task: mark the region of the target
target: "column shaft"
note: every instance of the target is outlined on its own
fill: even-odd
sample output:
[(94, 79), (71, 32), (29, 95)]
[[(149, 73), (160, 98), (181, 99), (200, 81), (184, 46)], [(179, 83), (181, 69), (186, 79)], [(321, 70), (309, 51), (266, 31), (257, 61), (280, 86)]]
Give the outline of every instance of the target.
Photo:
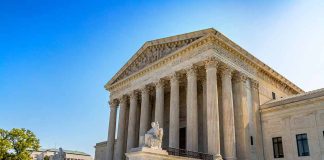
[(233, 85), (233, 99), (234, 109), (235, 121), (234, 119), (235, 125), (235, 134), (236, 144), (237, 158), (239, 159), (246, 160), (250, 159), (249, 156), (249, 136), (248, 115), (247, 100), (246, 83), (246, 77), (239, 73), (236, 73), (233, 79), (234, 80)]
[(118, 130), (117, 137), (117, 141), (114, 153), (114, 160), (119, 160), (124, 159), (124, 148), (125, 141), (124, 143), (125, 137), (125, 131), (126, 125), (125, 127), (126, 122), (126, 118), (127, 102), (127, 98), (123, 96), (120, 100), (120, 106), (119, 117)]
[(171, 85), (170, 98), (170, 121), (169, 134), (169, 147), (174, 148), (179, 148), (179, 80), (177, 75), (175, 73), (170, 80)]
[(219, 113), (218, 102), (217, 81), (217, 66), (218, 62), (214, 59), (212, 58), (206, 61), (206, 74), (207, 94), (207, 139), (208, 153), (214, 155), (216, 160), (217, 159), (221, 159), (220, 150), (220, 141), (219, 120)]
[(208, 152), (207, 135), (208, 131), (207, 133), (207, 89), (206, 80), (203, 80), (202, 84), (203, 92), (203, 107), (202, 105), (203, 109), (203, 152), (207, 153)]
[(140, 124), (139, 139), (139, 146), (142, 146), (144, 143), (144, 138), (145, 134), (148, 130), (150, 126), (151, 116), (151, 110), (149, 96), (149, 92), (148, 88), (144, 87), (141, 91), (142, 92), (141, 94), (142, 98), (141, 105)]
[(155, 108), (155, 122), (157, 122), (159, 123), (159, 127), (163, 128), (164, 120), (164, 82), (163, 80), (159, 80), (156, 84), (156, 99), (155, 103), (156, 101)]
[(236, 147), (235, 134), (234, 115), (233, 96), (232, 92), (231, 71), (229, 68), (224, 67), (223, 66), (221, 80), (222, 78), (222, 102), (223, 126), (224, 146), (224, 156), (223, 154), (224, 159), (228, 160), (232, 160), (236, 159)]
[(259, 98), (259, 85), (257, 81), (253, 80), (251, 80), (252, 98), (253, 117), (253, 123), (255, 130), (256, 133), (254, 134), (255, 136), (256, 144), (255, 142), (256, 147), (257, 157), (258, 160), (262, 160), (264, 159), (263, 144), (261, 122), (261, 118), (259, 108), (259, 103), (260, 105)]
[(117, 111), (117, 107), (118, 103), (114, 100), (109, 102), (110, 106), (110, 110), (109, 127), (108, 132), (107, 149), (107, 160), (113, 160), (114, 151), (115, 137), (116, 123)]
[(129, 152), (131, 148), (134, 148), (138, 146), (135, 146), (136, 142), (134, 142), (138, 140), (138, 138), (136, 136), (136, 125), (137, 107), (137, 103), (138, 97), (136, 92), (132, 92), (130, 95), (130, 106), (129, 115), (129, 119), (128, 123), (127, 146), (126, 152)]
[(197, 76), (196, 69), (193, 67), (187, 71), (187, 113), (186, 117), (187, 121), (186, 136), (186, 149), (190, 151), (198, 151), (198, 124), (197, 95)]

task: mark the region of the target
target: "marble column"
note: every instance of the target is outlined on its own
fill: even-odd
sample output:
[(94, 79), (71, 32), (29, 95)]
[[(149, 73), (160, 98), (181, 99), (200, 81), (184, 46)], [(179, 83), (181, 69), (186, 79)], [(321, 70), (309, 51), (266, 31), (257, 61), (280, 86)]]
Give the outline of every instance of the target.
[(141, 107), (140, 122), (139, 139), (139, 146), (143, 146), (144, 142), (144, 138), (145, 134), (148, 130), (150, 128), (151, 118), (151, 109), (150, 104), (149, 89), (146, 87), (145, 87), (141, 89)]
[(202, 126), (203, 130), (202, 132), (203, 134), (203, 152), (206, 153), (208, 152), (207, 135), (208, 131), (207, 133), (207, 88), (206, 81), (205, 78), (202, 82), (203, 94), (203, 110), (202, 108), (203, 114), (202, 113), (203, 117), (203, 128)]
[(129, 117), (128, 126), (127, 143), (127, 147), (126, 152), (129, 152), (131, 148), (134, 148), (138, 146), (135, 146), (136, 142), (134, 142), (138, 140), (138, 138), (136, 136), (136, 125), (137, 119), (136, 121), (137, 115), (137, 106), (138, 96), (136, 92), (137, 91), (134, 91), (130, 93), (130, 104)]
[(208, 153), (214, 155), (214, 159), (222, 159), (221, 155), (220, 154), (220, 140), (219, 119), (219, 113), (218, 102), (217, 81), (217, 68), (218, 62), (213, 58), (211, 58), (206, 61), (205, 60), (206, 74), (207, 96), (207, 144), (208, 148), (207, 149)]
[(223, 121), (222, 119), (223, 124), (223, 128), (224, 152), (223, 158), (227, 160), (235, 160), (236, 158), (236, 146), (235, 135), (234, 114), (233, 98), (232, 87), (232, 80), (231, 82), (232, 74), (232, 70), (225, 66), (222, 66), (221, 74), (222, 88), (222, 113)]
[(120, 160), (124, 159), (124, 148), (125, 141), (124, 143), (125, 137), (125, 133), (126, 125), (125, 127), (126, 122), (126, 118), (127, 102), (127, 98), (126, 96), (122, 96), (124, 97), (120, 98), (120, 104), (119, 119), (118, 128), (117, 139), (116, 146), (114, 152), (114, 160)]
[(253, 120), (255, 131), (255, 138), (256, 144), (255, 142), (256, 147), (257, 159), (259, 160), (263, 160), (264, 158), (263, 145), (262, 132), (261, 119), (259, 107), (260, 104), (259, 99), (259, 84), (256, 80), (252, 80), (251, 78), (252, 100)]
[(186, 149), (190, 151), (198, 151), (198, 116), (197, 89), (197, 69), (193, 66), (187, 70), (187, 107), (186, 122), (187, 126), (186, 131)]
[(156, 84), (156, 92), (155, 109), (155, 122), (157, 122), (159, 123), (159, 127), (163, 128), (164, 120), (164, 80), (159, 80)]
[(250, 159), (249, 140), (249, 133), (248, 114), (247, 101), (246, 82), (246, 78), (243, 74), (239, 73), (236, 73), (233, 78), (233, 99), (234, 111), (235, 119), (234, 117), (235, 128), (236, 150), (237, 155), (237, 159), (244, 160), (248, 160)]
[(118, 104), (117, 100), (113, 100), (109, 102), (110, 108), (109, 128), (108, 131), (107, 149), (107, 160), (113, 160), (114, 151), (115, 137), (116, 126), (117, 108)]
[(170, 122), (169, 131), (169, 147), (174, 148), (179, 148), (179, 104), (180, 100), (179, 93), (179, 76), (175, 73), (174, 73), (171, 78), (170, 83), (171, 88), (170, 93)]

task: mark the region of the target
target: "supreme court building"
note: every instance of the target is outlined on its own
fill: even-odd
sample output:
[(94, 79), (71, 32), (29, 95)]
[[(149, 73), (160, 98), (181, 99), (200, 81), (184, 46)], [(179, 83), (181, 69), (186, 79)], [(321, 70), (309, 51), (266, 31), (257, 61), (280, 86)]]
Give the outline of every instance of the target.
[(107, 141), (96, 143), (95, 160), (118, 160), (125, 159), (125, 154), (132, 149), (142, 145), (145, 132), (149, 129), (151, 121), (157, 121), (164, 130), (163, 148), (181, 149), (187, 151), (198, 152), (213, 155), (214, 159), (239, 160), (285, 159), (305, 159), (324, 160), (324, 89), (315, 90), (307, 93), (233, 42), (215, 29), (207, 29), (193, 32), (150, 41), (145, 43), (105, 86), (110, 93), (109, 122), (108, 137)]

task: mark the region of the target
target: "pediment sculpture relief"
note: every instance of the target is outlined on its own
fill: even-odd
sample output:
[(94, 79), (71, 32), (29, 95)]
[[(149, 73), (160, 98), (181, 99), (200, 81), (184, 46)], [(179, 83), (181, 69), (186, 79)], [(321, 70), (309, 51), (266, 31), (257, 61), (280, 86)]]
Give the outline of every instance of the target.
[(158, 60), (183, 47), (198, 39), (199, 37), (194, 37), (196, 38), (187, 39), (174, 42), (167, 43), (155, 45), (147, 47), (141, 54), (141, 55), (134, 60), (120, 75), (115, 81), (115, 82), (124, 78), (132, 74), (133, 73), (138, 71), (142, 69), (146, 66)]

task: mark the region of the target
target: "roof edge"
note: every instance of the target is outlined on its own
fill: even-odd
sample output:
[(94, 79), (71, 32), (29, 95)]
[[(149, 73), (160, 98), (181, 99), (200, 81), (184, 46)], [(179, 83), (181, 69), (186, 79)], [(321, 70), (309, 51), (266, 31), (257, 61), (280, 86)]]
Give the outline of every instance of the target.
[[(186, 36), (190, 34), (194, 34), (200, 32), (204, 32), (206, 36), (207, 35), (211, 35), (207, 33), (210, 33), (215, 36), (219, 39), (223, 41), (228, 45), (232, 47), (240, 54), (260, 68), (267, 73), (273, 77), (286, 84), (291, 88), (297, 92), (295, 93), (304, 93), (304, 91), (296, 85), (270, 67), (264, 63), (247, 51), (234, 42), (218, 31), (216, 29), (212, 28), (208, 28), (208, 29), (201, 30), (177, 35), (159, 39), (148, 41), (137, 51), (135, 55), (133, 55), (131, 59), (124, 65), (122, 69), (120, 69), (110, 81), (105, 85), (105, 89), (108, 91), (116, 77), (118, 77), (120, 73), (121, 72), (125, 69), (126, 69), (130, 62), (132, 62), (138, 55), (138, 54), (148, 46), (158, 44), (157, 42), (160, 41), (164, 41), (169, 38), (172, 38), (180, 36)], [(189, 38), (191, 37), (187, 37), (185, 38)], [(191, 45), (190, 43), (189, 46)], [(127, 76), (126, 79), (128, 78)]]
[(304, 93), (305, 91), (303, 90), (295, 84), (273, 69), (269, 66), (257, 58), (252, 54), (246, 50), (230, 39), (223, 34), (219, 32), (217, 32), (216, 36), (221, 39), (226, 43), (236, 49), (237, 51), (238, 52), (250, 61), (254, 63), (264, 71), (271, 75), (271, 76), (275, 77), (281, 81), (285, 83), (290, 87), (297, 91), (297, 93)]
[(319, 89), (307, 92), (301, 94), (295, 95), (289, 97), (281, 98), (283, 99), (273, 100), (268, 102), (260, 106), (261, 110), (263, 110), (271, 108), (278, 106), (284, 105), (292, 103), (294, 103), (310, 99), (321, 97), (323, 96), (324, 98), (324, 88), (320, 88), (322, 89)]

